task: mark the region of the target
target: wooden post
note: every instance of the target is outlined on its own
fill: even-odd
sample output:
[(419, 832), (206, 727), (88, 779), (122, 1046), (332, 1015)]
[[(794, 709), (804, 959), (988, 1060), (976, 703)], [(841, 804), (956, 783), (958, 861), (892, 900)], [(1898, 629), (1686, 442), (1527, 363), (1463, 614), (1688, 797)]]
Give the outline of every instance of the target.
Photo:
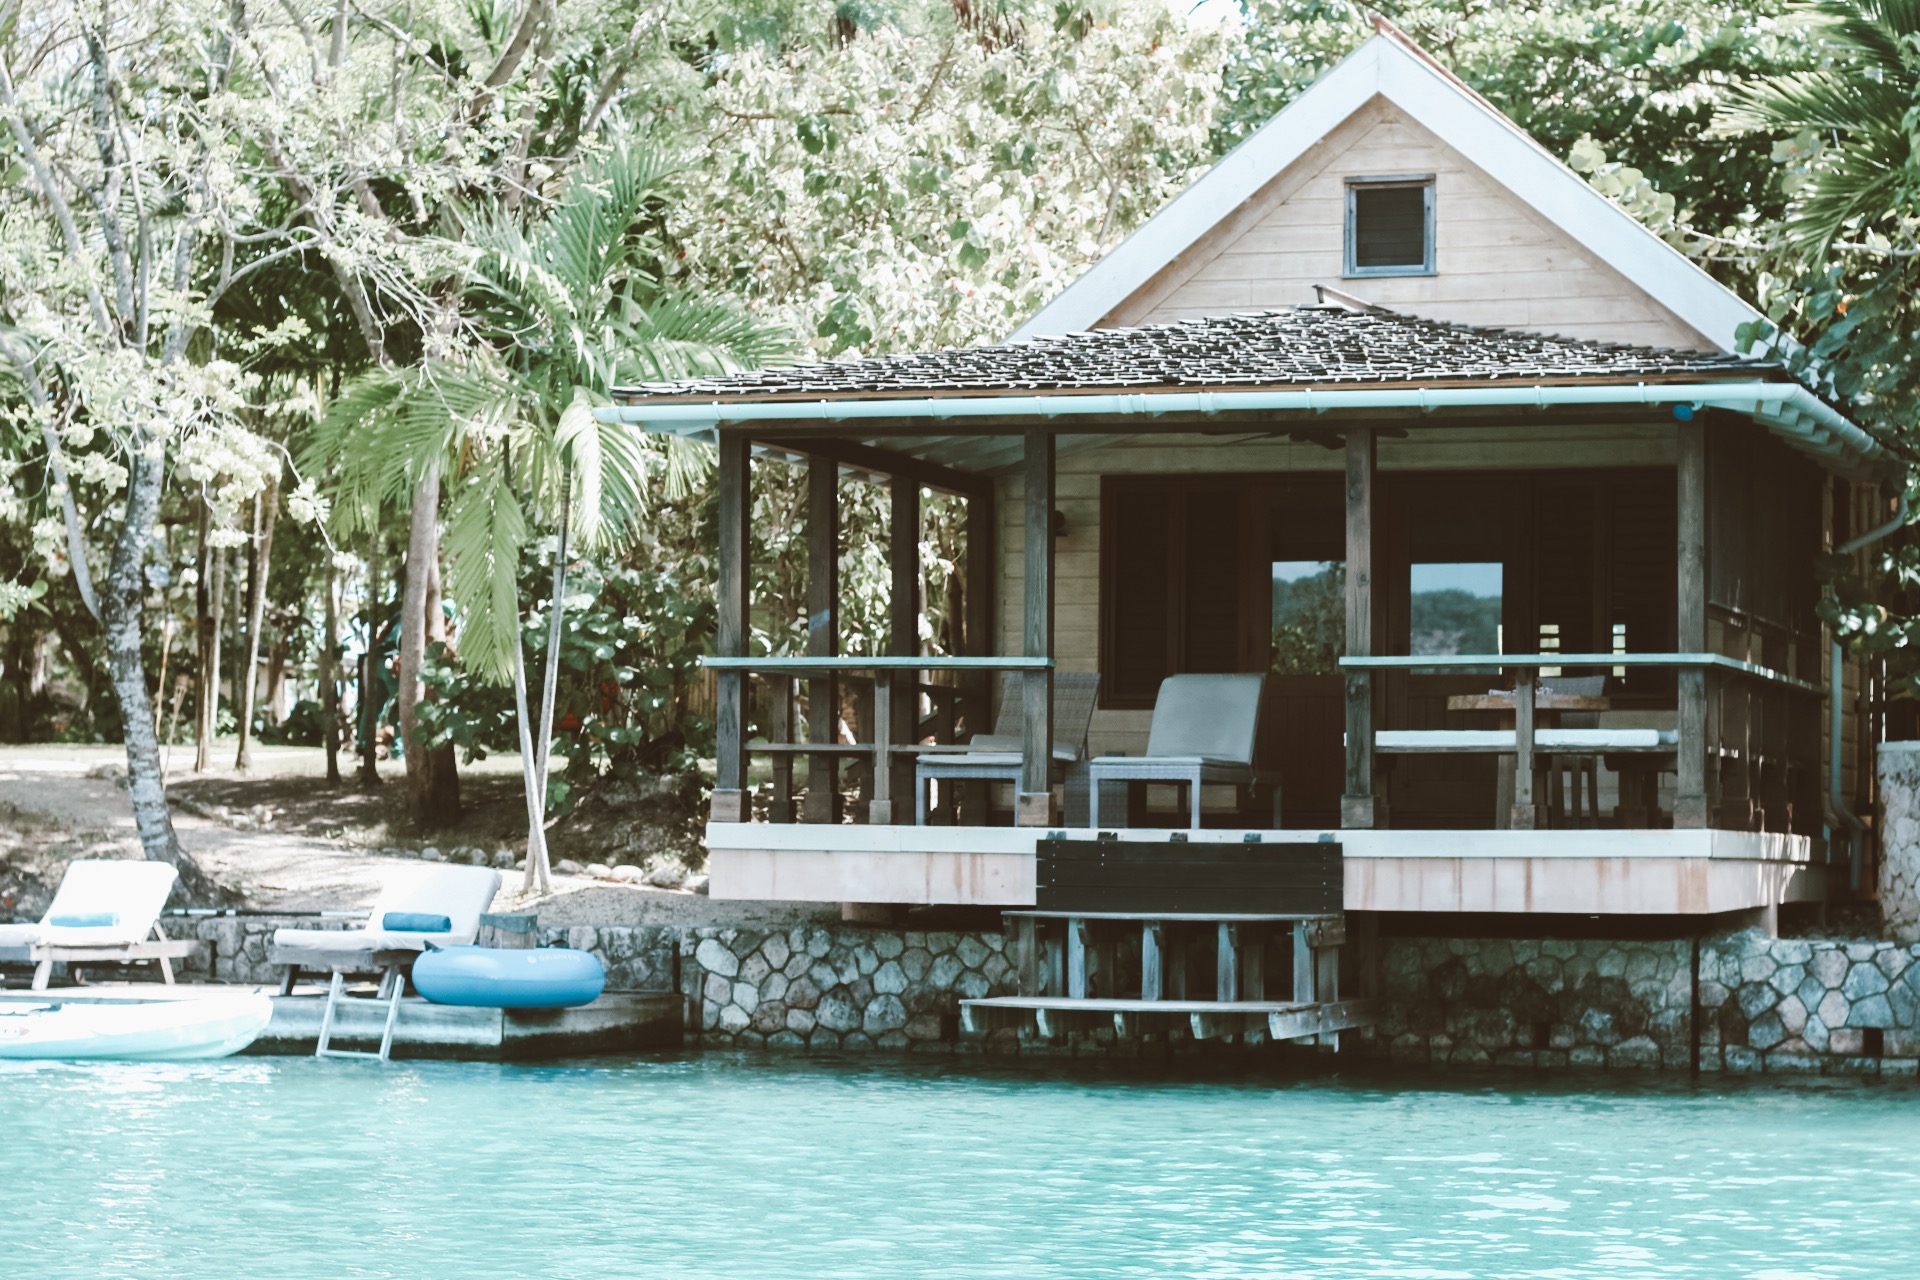
[[(967, 496), (965, 603), (965, 651), (972, 656), (989, 656), (1003, 652), (996, 637), (996, 585), (1000, 577), (997, 540), (997, 504), (995, 491), (989, 484)], [(968, 676), (962, 686), (969, 703), (968, 725), (975, 732), (991, 732), (994, 701), (994, 676), (984, 672)], [(989, 821), (990, 793), (988, 782), (972, 781), (961, 785), (960, 819), (963, 825), (984, 825)]]
[(537, 914), (532, 912), (519, 913), (482, 913), (475, 941), (477, 946), (498, 949), (533, 949), (537, 947)]
[(1017, 975), (1018, 995), (1035, 996), (1044, 993), (1042, 957), (1039, 943), (1037, 921), (1031, 917), (1018, 917), (1011, 921), (1009, 944)]
[[(768, 701), (768, 717), (765, 727), (768, 742), (783, 744), (793, 742), (795, 680), (789, 675), (777, 674), (764, 678)], [(771, 757), (772, 789), (768, 812), (769, 822), (788, 824), (796, 819), (793, 795), (794, 756), (786, 752), (775, 752)]]
[(1141, 999), (1146, 1000), (1161, 1000), (1165, 989), (1164, 972), (1164, 925), (1158, 921), (1148, 921), (1143, 924), (1142, 941), (1142, 982)]
[[(1053, 435), (1039, 429), (1025, 433), (1024, 500), (1024, 600), (1023, 651), (1025, 656), (1051, 658), (1053, 650), (1054, 565), (1052, 526), (1055, 489), (1055, 451)], [(1023, 673), (1023, 773), (1016, 800), (1016, 823), (1027, 826), (1045, 826), (1051, 822), (1052, 673), (1051, 669)]]
[[(812, 657), (832, 657), (838, 654), (839, 546), (838, 464), (830, 458), (810, 456), (807, 465), (808, 507), (807, 511), (808, 597), (807, 654)], [(838, 822), (841, 815), (837, 758), (818, 750), (808, 756), (806, 797), (802, 816), (804, 822), (827, 824)], [(831, 674), (808, 680), (808, 742), (818, 748), (836, 742), (839, 713), (839, 685)]]
[(1080, 918), (1070, 918), (1067, 922), (1066, 955), (1066, 995), (1072, 999), (1087, 999), (1087, 978), (1088, 922)]
[[(889, 553), (891, 577), (888, 654), (892, 656), (912, 656), (918, 652), (922, 586), (920, 555), (921, 507), (918, 481), (897, 475), (890, 480), (890, 540)], [(905, 746), (917, 741), (919, 671), (880, 672), (880, 682), (889, 688), (887, 737), (891, 745)], [(889, 773), (889, 795), (905, 800), (914, 785), (913, 761), (906, 753), (882, 754), (876, 750), (875, 769)], [(878, 816), (877, 810), (873, 823), (891, 822), (894, 818)], [(876, 804), (880, 793), (876, 783)]]
[(1522, 670), (1516, 683), (1515, 694), (1516, 761), (1515, 766), (1514, 801), (1511, 812), (1510, 827), (1517, 830), (1533, 830), (1543, 825), (1543, 815), (1535, 793), (1535, 730), (1536, 726), (1535, 673), (1530, 670)]
[[(1346, 655), (1370, 656), (1372, 652), (1374, 582), (1373, 563), (1373, 515), (1377, 465), (1377, 442), (1372, 428), (1356, 427), (1346, 437)], [(1363, 829), (1375, 827), (1377, 818), (1374, 792), (1373, 675), (1366, 671), (1348, 671), (1345, 678), (1346, 773), (1342, 807), (1342, 827)]]
[(1240, 999), (1240, 925), (1221, 921), (1217, 927), (1216, 980), (1216, 999), (1221, 1002), (1232, 1002)]
[[(1677, 647), (1683, 653), (1707, 652), (1707, 562), (1706, 423), (1698, 418), (1679, 424), (1677, 475)], [(1701, 667), (1683, 668), (1678, 672), (1678, 751), (1674, 825), (1678, 828), (1703, 828), (1709, 826), (1709, 798), (1707, 794), (1707, 671)]]
[[(743, 433), (722, 429), (718, 441), (719, 573), (715, 646), (717, 654), (728, 657), (745, 657), (747, 640), (750, 491), (750, 442)], [(746, 733), (746, 674), (736, 669), (718, 672), (716, 707), (716, 783), (712, 796), (711, 817), (714, 822), (746, 822), (750, 817), (745, 745)]]

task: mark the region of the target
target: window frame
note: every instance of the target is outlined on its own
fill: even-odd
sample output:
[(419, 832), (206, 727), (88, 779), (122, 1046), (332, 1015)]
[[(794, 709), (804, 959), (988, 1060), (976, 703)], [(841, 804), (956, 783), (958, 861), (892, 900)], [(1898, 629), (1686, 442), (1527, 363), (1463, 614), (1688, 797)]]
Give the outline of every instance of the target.
[[(1430, 173), (1349, 177), (1344, 180), (1345, 229), (1344, 234), (1344, 278), (1418, 277), (1436, 275), (1436, 175)], [(1423, 220), (1424, 258), (1421, 264), (1398, 264), (1364, 267), (1357, 264), (1357, 193), (1363, 189), (1404, 188), (1417, 187), (1423, 190)]]

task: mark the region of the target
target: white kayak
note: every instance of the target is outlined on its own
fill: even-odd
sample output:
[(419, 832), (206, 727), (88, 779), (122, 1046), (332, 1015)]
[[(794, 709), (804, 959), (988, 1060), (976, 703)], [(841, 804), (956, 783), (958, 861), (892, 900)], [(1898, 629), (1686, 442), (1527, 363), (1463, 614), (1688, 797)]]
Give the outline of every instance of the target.
[(0, 1001), (0, 1059), (113, 1059), (143, 1061), (173, 1061), (218, 1058), (242, 1051), (265, 1030), (272, 1016), (272, 1002), (266, 994), (248, 993), (194, 998), (147, 1000), (62, 1000), (56, 996), (20, 1002)]

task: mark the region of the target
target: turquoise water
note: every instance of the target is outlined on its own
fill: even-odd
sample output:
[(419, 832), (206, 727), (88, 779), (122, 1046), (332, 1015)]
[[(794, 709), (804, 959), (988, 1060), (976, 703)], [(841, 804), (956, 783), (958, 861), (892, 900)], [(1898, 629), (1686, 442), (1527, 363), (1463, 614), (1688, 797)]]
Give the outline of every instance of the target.
[(274, 1280), (664, 1277), (1315, 1277), (1753, 1278), (1913, 1276), (1920, 1242), (1920, 1091), (1884, 1086), (1655, 1087), (1609, 1080), (1592, 1090), (1418, 1080), (1186, 1080), (961, 1064), (789, 1063), (714, 1057), (540, 1068), (256, 1059), (165, 1066), (8, 1064), (0, 1073), (0, 1276), (64, 1280), (270, 1277)]

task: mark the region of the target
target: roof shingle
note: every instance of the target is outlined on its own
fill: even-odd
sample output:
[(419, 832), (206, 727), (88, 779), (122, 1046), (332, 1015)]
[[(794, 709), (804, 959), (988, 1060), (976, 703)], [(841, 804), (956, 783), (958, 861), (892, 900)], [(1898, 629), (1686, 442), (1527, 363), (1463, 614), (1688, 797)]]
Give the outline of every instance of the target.
[(1139, 327), (1105, 329), (996, 345), (766, 370), (742, 375), (616, 388), (613, 395), (628, 401), (821, 399), (1214, 389), (1357, 385), (1466, 384), (1499, 382), (1656, 381), (1787, 376), (1775, 361), (1717, 353), (1634, 346), (1435, 321), (1380, 309), (1356, 310), (1339, 306), (1308, 306)]

